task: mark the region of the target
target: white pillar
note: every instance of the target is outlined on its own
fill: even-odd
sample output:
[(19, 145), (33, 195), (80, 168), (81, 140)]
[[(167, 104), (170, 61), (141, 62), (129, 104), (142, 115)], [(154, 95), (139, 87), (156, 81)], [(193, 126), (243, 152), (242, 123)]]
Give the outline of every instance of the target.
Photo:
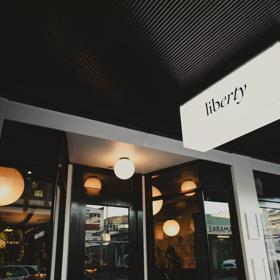
[(146, 224), (147, 226), (147, 219), (146, 221), (147, 216), (146, 207), (146, 191), (145, 180), (145, 176), (142, 176), (142, 198), (143, 216), (143, 255), (144, 261), (143, 259), (144, 269), (144, 280), (148, 280), (148, 268), (147, 251), (147, 229)]
[(73, 165), (69, 163), (68, 168), (67, 182), (66, 197), (65, 213), (64, 232), (63, 248), (62, 263), (61, 280), (67, 280), (68, 264), (69, 243), (70, 224), (71, 210), (71, 199), (72, 189), (73, 169)]
[(256, 191), (254, 177), (250, 158), (237, 155), (232, 155), (233, 164), (232, 167), (232, 174), (235, 198), (240, 232), (241, 236), (241, 242), (243, 254), (245, 270), (247, 280), (271, 280), (268, 263), (265, 245), (263, 232), (260, 215), (258, 199)]
[(60, 190), (58, 186), (56, 184), (55, 186), (55, 190), (56, 196), (55, 194), (56, 201), (55, 199), (54, 214), (54, 226), (53, 230), (52, 247), (51, 267), (50, 276), (50, 280), (54, 280), (55, 278), (56, 263), (57, 245), (58, 229), (59, 225), (58, 224), (59, 220), (60, 204)]

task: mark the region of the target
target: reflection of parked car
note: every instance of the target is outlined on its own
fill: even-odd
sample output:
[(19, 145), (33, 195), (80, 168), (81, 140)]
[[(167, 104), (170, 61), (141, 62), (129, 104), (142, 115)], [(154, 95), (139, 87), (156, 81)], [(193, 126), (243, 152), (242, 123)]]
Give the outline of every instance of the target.
[(227, 259), (229, 260), (224, 260), (221, 265), (221, 269), (224, 271), (230, 272), (231, 271), (235, 271), (237, 268), (236, 264), (236, 260), (234, 259)]
[(0, 269), (0, 279), (3, 280), (28, 280), (33, 278), (30, 278), (30, 274), (24, 267), (20, 266), (1, 266)]
[(34, 265), (9, 265), (5, 266), (0, 266), (0, 279), (3, 280), (31, 280), (42, 279), (46, 279), (46, 273), (41, 271), (39, 271), (39, 267)]
[(34, 280), (39, 279), (46, 279), (46, 273), (44, 269), (40, 269), (37, 265), (24, 265), (23, 267), (29, 272), (30, 276), (29, 280), (30, 279)]

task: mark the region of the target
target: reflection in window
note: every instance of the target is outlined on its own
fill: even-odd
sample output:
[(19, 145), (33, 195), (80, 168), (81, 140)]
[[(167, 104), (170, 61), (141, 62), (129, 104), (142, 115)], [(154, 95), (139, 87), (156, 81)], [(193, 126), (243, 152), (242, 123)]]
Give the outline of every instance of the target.
[(210, 253), (211, 257), (210, 260), (212, 279), (230, 280), (237, 279), (237, 267), (234, 250), (234, 243), (232, 234), (232, 230), (230, 217), (230, 213), (228, 203), (223, 202), (211, 201), (205, 201), (204, 203), (206, 219), (207, 232), (208, 236)]
[(96, 205), (86, 205), (86, 220), (85, 243), (85, 258), (84, 263), (85, 279), (105, 280), (129, 279), (129, 233), (128, 208), (120, 207), (112, 207)]
[(265, 208), (261, 208), (261, 213), (262, 221), (264, 232), (264, 236), (266, 248), (270, 270), (272, 280), (280, 279), (280, 272), (279, 274), (280, 268), (280, 209)]
[(203, 259), (201, 256), (203, 242), (199, 242), (201, 239), (200, 235), (201, 220), (200, 209), (197, 197), (194, 193), (192, 196), (188, 196), (182, 195), (176, 198), (166, 199), (163, 200), (163, 206), (159, 212), (153, 216), (154, 223), (154, 250), (155, 260), (154, 279), (162, 280), (171, 279), (181, 280), (182, 279), (205, 279), (200, 275), (201, 269), (201, 260)]
[(25, 185), (24, 192), (20, 198), (14, 203), (9, 205), (0, 207), (0, 279), (46, 279), (46, 274), (50, 256), (48, 251), (49, 247), (50, 223), (52, 201), (52, 184), (45, 182), (33, 180), (30, 178), (25, 180)]

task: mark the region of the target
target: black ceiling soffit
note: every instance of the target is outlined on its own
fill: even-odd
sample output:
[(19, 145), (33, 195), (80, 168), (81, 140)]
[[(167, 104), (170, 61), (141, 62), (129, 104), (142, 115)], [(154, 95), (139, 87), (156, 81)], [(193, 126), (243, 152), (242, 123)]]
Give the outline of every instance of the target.
[[(72, 3), (62, 6), (46, 6), (42, 3), (34, 3), (30, 6), (26, 3), (9, 4), (4, 9), (1, 59), (2, 69), (1, 94), (9, 99), (46, 108), (153, 133), (181, 140), (179, 106), (262, 51), (280, 38), (280, 4), (279, 0), (255, 1), (186, 1), (172, 0), (142, 1), (120, 0), (118, 1), (96, 1)], [(224, 145), (220, 149), (249, 155), (274, 161), (280, 161), (280, 150), (276, 143), (280, 141), (279, 122), (271, 125)]]

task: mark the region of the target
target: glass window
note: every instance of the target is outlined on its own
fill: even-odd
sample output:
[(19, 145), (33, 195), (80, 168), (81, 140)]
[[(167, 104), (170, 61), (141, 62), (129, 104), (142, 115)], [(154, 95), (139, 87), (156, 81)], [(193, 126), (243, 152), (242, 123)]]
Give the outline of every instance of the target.
[(280, 279), (280, 193), (279, 188), (280, 180), (280, 176), (272, 174), (262, 172), (254, 171), (256, 191), (257, 191), (260, 207), (260, 213), (263, 227), (264, 237), (266, 248), (268, 262), (270, 270), (271, 279), (273, 280)]
[(280, 279), (280, 272), (279, 274), (280, 268), (280, 209), (266, 208), (261, 208), (261, 215), (264, 232), (264, 236), (266, 248), (270, 270), (272, 280)]
[(153, 215), (154, 235), (154, 251), (155, 263), (153, 279), (163, 280), (172, 279), (180, 280), (181, 279), (207, 279), (203, 276), (206, 271), (204, 267), (206, 260), (205, 253), (206, 249), (201, 234), (203, 234), (202, 225), (202, 216), (199, 205), (199, 195), (194, 193), (191, 195), (182, 195), (175, 198), (166, 198), (162, 201), (158, 200), (153, 201), (154, 205), (158, 203), (163, 207), (155, 214)]
[(84, 279), (105, 280), (129, 279), (129, 211), (127, 207), (115, 207), (96, 205), (86, 205), (86, 218), (85, 241)]
[(32, 279), (40, 274), (41, 279), (46, 279), (47, 268), (51, 257), (49, 253), (50, 239), (50, 225), (52, 201), (52, 194), (53, 184), (38, 180), (32, 179), (31, 175), (27, 175), (24, 181), (24, 191), (21, 197), (15, 203), (0, 207), (0, 279), (14, 279), (13, 277), (27, 276), (30, 278), (15, 278), (18, 279)]
[(216, 201), (215, 197), (208, 196), (204, 202), (206, 225), (209, 245), (210, 263), (212, 279), (229, 280), (237, 279), (237, 264), (235, 252), (234, 247), (234, 242), (230, 216), (229, 203), (222, 201)]
[(199, 161), (173, 167), (159, 171), (151, 175), (151, 204), (152, 226), (154, 237), (150, 247), (154, 249), (150, 264), (152, 279), (165, 280), (179, 280), (184, 279), (201, 280), (205, 279), (226, 280), (243, 279), (242, 258), (238, 235), (233, 235), (232, 224), (237, 231), (235, 220), (231, 220), (229, 203), (232, 203), (231, 181), (230, 170), (228, 166)]
[(169, 169), (161, 171), (152, 175), (151, 177), (152, 185), (160, 191), (154, 194), (153, 196), (156, 196), (168, 194), (176, 194), (189, 191), (192, 189), (188, 189), (188, 183), (192, 182), (195, 186), (193, 187), (197, 188), (199, 187), (198, 174), (197, 166), (195, 165), (189, 164), (185, 166), (173, 167)]

